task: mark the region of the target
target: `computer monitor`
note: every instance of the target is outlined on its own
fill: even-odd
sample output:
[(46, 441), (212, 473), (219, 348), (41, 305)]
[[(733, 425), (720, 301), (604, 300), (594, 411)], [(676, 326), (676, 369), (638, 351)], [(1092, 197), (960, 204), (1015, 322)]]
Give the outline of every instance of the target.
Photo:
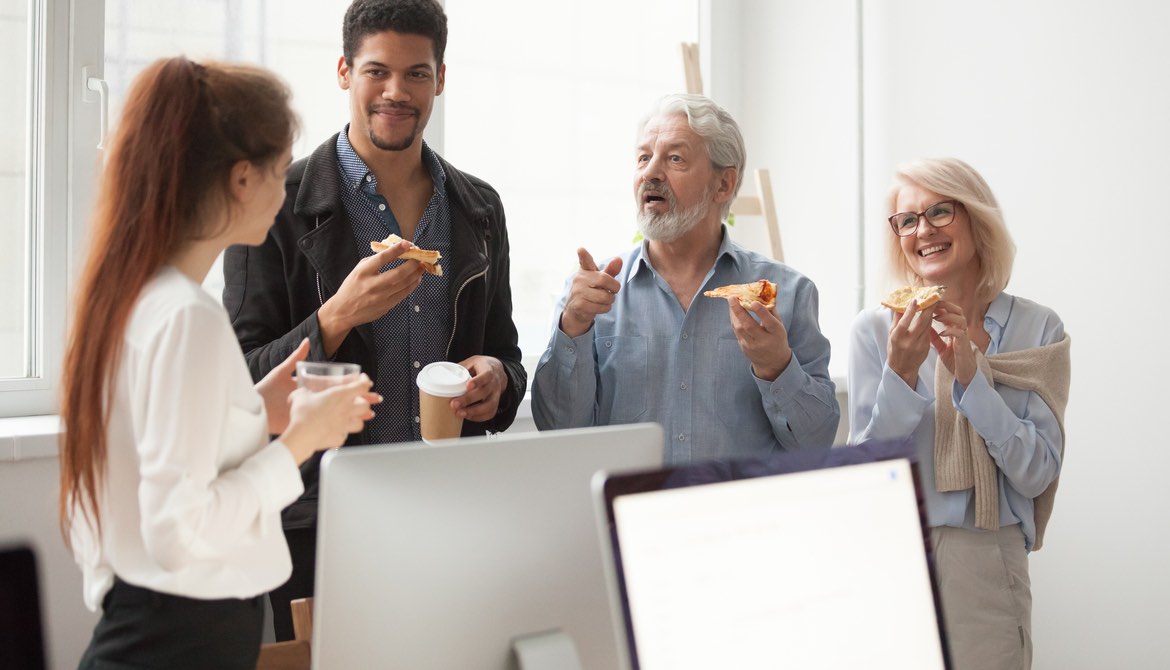
[(948, 664), (937, 599), (933, 586), (928, 536), (912, 448), (905, 443), (871, 443), (858, 446), (777, 454), (762, 458), (696, 464), (622, 475), (599, 474), (595, 480), (599, 517), (615, 614), (627, 643), (621, 667), (648, 670), (726, 667), (747, 670), (755, 668), (943, 670)]
[[(471, 438), (433, 446), (420, 444), (340, 449), (327, 454), (322, 462), (312, 653), (314, 668), (495, 669), (538, 667), (542, 653), (553, 659), (545, 667), (573, 668), (561, 653), (574, 646), (581, 668), (616, 668), (618, 654), (596, 529), (590, 479), (598, 471), (661, 467), (664, 436), (658, 425), (643, 424)], [(519, 653), (512, 651), (515, 639), (521, 639)]]

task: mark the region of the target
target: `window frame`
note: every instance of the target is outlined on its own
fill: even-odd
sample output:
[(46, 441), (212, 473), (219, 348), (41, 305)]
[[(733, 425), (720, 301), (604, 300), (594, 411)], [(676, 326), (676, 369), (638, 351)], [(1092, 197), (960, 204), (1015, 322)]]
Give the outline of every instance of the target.
[(67, 330), (70, 295), (84, 248), (85, 221), (90, 210), (99, 157), (101, 102), (86, 102), (83, 68), (90, 77), (102, 77), (105, 0), (28, 0), (29, 72), (26, 127), (30, 137), (26, 151), (26, 223), (30, 228), (26, 251), (29, 262), (25, 309), (27, 313), (29, 376), (0, 380), (0, 418), (52, 414), (58, 409), (57, 397)]

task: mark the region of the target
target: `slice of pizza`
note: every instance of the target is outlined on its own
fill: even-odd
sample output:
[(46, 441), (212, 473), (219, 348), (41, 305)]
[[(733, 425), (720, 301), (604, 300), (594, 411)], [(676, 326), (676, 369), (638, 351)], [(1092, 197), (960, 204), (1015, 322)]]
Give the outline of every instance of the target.
[(904, 313), (912, 300), (918, 299), (917, 311), (922, 311), (932, 306), (940, 300), (946, 287), (941, 285), (920, 287), (906, 286), (892, 291), (880, 304), (898, 313)]
[[(441, 258), (441, 253), (437, 251), (420, 249), (411, 243), (411, 248), (402, 254), (399, 258), (419, 261), (428, 273), (442, 277), (443, 271), (439, 262)], [(380, 252), (403, 241), (397, 234), (391, 234), (381, 242), (373, 241), (369, 245), (374, 252)]]
[(754, 282), (745, 284), (728, 285), (703, 292), (706, 297), (737, 297), (744, 308), (749, 308), (754, 301), (758, 301), (765, 307), (772, 310), (775, 306), (776, 294), (776, 286), (773, 282), (763, 279)]

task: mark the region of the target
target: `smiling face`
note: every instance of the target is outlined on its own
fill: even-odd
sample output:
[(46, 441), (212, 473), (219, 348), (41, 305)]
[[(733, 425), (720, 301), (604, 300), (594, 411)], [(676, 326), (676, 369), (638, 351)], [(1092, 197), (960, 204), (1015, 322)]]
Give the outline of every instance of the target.
[(721, 172), (712, 165), (703, 139), (690, 126), (684, 114), (677, 114), (651, 119), (644, 128), (637, 146), (634, 191), (638, 214), (639, 228), (647, 239), (670, 242), (704, 222), (718, 225), (720, 207), (730, 196), (729, 188), (720, 177)]
[(368, 158), (376, 151), (401, 151), (420, 145), (422, 135), (432, 111), (435, 97), (442, 93), (446, 68), (436, 63), (431, 39), (424, 36), (386, 31), (365, 36), (350, 65), (342, 57), (338, 66), (338, 78), (341, 88), (350, 91), (350, 141), (359, 155)]
[[(971, 230), (970, 218), (965, 208), (959, 204), (955, 211), (953, 223), (941, 228), (936, 228), (920, 218), (915, 233), (898, 239), (903, 254), (910, 269), (922, 278), (924, 283), (952, 286), (972, 285), (979, 280), (980, 264)], [(913, 183), (906, 183), (899, 189), (895, 204), (895, 212), (920, 212), (947, 198)]]

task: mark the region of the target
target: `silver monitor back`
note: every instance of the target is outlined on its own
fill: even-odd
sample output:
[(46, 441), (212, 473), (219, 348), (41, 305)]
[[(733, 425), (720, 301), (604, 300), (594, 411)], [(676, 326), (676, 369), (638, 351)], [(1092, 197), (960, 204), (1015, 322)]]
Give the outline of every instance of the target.
[(322, 465), (312, 652), (314, 668), (478, 668), (493, 670), (514, 667), (513, 638), (558, 628), (574, 641), (583, 669), (618, 667), (618, 651), (596, 530), (590, 480), (597, 471), (644, 469), (662, 465), (663, 431), (656, 424), (641, 424), (466, 439), (438, 446), (418, 444), (337, 450), (326, 455)]

